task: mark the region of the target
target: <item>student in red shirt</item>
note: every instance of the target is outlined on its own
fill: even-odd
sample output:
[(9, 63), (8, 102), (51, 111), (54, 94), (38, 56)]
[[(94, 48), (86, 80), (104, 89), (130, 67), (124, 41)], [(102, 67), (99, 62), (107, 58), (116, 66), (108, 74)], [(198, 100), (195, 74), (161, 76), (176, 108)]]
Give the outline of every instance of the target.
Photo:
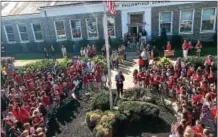
[(144, 87), (147, 88), (149, 86), (150, 82), (150, 76), (148, 71), (146, 71), (145, 74), (144, 83)]
[(200, 56), (202, 45), (199, 39), (198, 42), (197, 42), (195, 47), (196, 49), (196, 55), (200, 57)]
[(202, 137), (203, 132), (203, 128), (200, 121), (198, 120), (196, 120), (196, 122), (195, 126), (192, 127), (193, 131), (194, 130), (196, 137)]
[(144, 62), (142, 57), (140, 56), (139, 55), (138, 63), (139, 67), (139, 71), (142, 71), (143, 65), (144, 67)]
[(206, 59), (204, 64), (206, 67), (211, 66), (213, 66), (213, 60), (211, 55), (209, 55)]
[(171, 50), (172, 48), (170, 41), (167, 42), (166, 50)]
[(182, 45), (183, 52), (183, 56), (186, 60), (187, 59), (188, 53), (189, 45), (185, 39), (184, 42)]
[(142, 82), (144, 77), (144, 73), (141, 71), (140, 70), (137, 76), (137, 77), (139, 84), (140, 88), (142, 86)]

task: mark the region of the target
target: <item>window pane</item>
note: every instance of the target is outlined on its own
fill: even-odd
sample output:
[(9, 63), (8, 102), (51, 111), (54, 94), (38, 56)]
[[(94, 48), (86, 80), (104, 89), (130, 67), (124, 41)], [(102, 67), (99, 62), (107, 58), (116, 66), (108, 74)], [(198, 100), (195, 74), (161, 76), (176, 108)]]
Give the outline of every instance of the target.
[(164, 22), (171, 22), (171, 12), (165, 12), (161, 13), (160, 19)]
[(90, 38), (94, 38), (98, 37), (97, 26), (97, 24), (96, 19), (87, 19), (86, 21), (88, 36)]
[(192, 21), (182, 21), (180, 24), (180, 32), (191, 32), (192, 30)]
[(26, 27), (24, 26), (19, 25), (19, 31), (22, 32), (26, 32)]
[(65, 31), (63, 30), (59, 30), (58, 32), (57, 30), (57, 35), (65, 35)]
[(35, 39), (38, 40), (43, 40), (42, 33), (40, 32), (35, 32)]
[(5, 26), (6, 32), (9, 33), (13, 33), (13, 29), (12, 26)]
[(71, 20), (71, 26), (72, 30), (70, 31), (72, 31), (72, 35), (74, 35), (71, 37), (76, 38), (80, 38), (81, 36), (81, 32), (80, 28), (81, 30), (81, 25), (79, 20)]
[(202, 30), (213, 30), (214, 23), (214, 19), (213, 21), (207, 20), (203, 20), (202, 23)]
[(58, 21), (60, 22), (55, 22), (56, 26), (56, 29), (59, 30), (64, 30), (64, 25), (63, 21)]
[(34, 31), (41, 31), (41, 27), (40, 24), (33, 24), (33, 27)]
[(115, 21), (114, 17), (110, 16), (108, 16), (108, 34), (111, 36), (115, 36)]
[(14, 34), (7, 34), (8, 37), (8, 41), (11, 42), (15, 41), (15, 39)]
[(19, 34), (21, 35), (21, 40), (24, 41), (28, 41), (29, 40), (28, 37), (27, 33), (23, 33)]
[(171, 31), (171, 23), (163, 23), (161, 24), (160, 25), (160, 31), (164, 26), (165, 28), (167, 33), (170, 33)]
[(203, 20), (211, 20), (211, 18), (213, 18), (215, 14), (215, 9), (213, 8), (209, 9), (204, 9), (203, 12)]
[(215, 8), (211, 8), (209, 9), (205, 9), (203, 10), (202, 21), (202, 26), (201, 30), (205, 31), (206, 30), (214, 30), (214, 25), (216, 17), (215, 16)]
[(193, 12), (192, 10), (188, 10), (186, 11), (182, 11), (181, 14), (181, 20), (192, 20)]

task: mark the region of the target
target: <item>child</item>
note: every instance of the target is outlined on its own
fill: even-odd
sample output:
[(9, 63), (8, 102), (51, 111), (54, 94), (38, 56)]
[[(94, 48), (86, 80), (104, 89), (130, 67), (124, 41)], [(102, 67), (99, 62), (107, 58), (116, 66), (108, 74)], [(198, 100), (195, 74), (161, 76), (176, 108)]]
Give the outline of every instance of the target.
[(139, 86), (142, 87), (142, 82), (144, 77), (144, 73), (140, 70), (137, 76), (137, 79), (139, 83)]
[(137, 85), (137, 80), (138, 70), (136, 68), (133, 73), (133, 82), (136, 87)]
[(142, 71), (143, 65), (144, 67), (144, 62), (141, 56), (140, 55), (138, 61), (139, 67), (139, 71)]

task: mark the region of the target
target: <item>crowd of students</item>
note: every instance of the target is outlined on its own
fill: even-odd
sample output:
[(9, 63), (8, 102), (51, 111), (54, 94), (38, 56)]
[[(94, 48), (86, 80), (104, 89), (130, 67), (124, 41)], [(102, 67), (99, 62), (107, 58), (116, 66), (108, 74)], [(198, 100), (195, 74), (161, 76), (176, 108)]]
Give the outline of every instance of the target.
[(55, 108), (62, 104), (67, 99), (77, 99), (81, 94), (74, 89), (78, 86), (78, 80), (82, 81), (82, 87), (86, 89), (86, 90), (93, 87), (100, 88), (106, 85), (107, 77), (106, 73), (103, 70), (102, 65), (95, 63), (89, 59), (88, 62), (84, 62), (83, 60), (79, 58), (73, 58), (73, 63), (68, 63), (65, 70), (57, 61), (53, 67), (42, 70), (25, 71), (23, 74), (19, 73), (16, 69), (13, 73), (8, 73), (2, 74), (1, 106), (1, 111), (2, 115), (1, 119), (1, 133), (2, 137), (46, 137), (47, 124), (49, 116), (53, 114), (56, 109)]
[[(217, 107), (216, 103), (217, 89), (216, 84), (217, 82), (216, 71), (214, 68), (214, 64), (212, 56), (208, 56), (205, 61), (204, 66), (200, 66), (196, 67), (192, 64), (187, 64), (179, 58), (177, 60), (174, 66), (172, 65), (157, 65), (157, 60), (153, 60), (151, 67), (146, 66), (145, 62), (143, 61), (143, 57), (140, 56), (138, 61), (139, 65), (139, 71), (136, 69), (133, 73), (133, 83), (138, 87), (146, 88), (150, 88), (154, 87), (162, 96), (171, 97), (172, 101), (176, 101), (177, 106), (178, 110), (178, 122), (174, 125), (172, 129), (172, 133), (171, 137), (207, 137), (214, 136), (217, 132)], [(144, 49), (145, 54), (148, 49)]]

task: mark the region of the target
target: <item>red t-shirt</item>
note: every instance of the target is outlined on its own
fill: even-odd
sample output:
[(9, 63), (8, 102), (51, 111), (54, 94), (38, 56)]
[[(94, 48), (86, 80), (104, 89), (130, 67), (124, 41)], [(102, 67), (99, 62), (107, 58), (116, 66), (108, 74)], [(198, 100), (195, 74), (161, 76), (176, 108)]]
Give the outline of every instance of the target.
[(210, 59), (208, 58), (205, 60), (205, 64), (208, 65), (212, 65), (212, 62), (214, 62)]
[(21, 84), (23, 80), (21, 76), (17, 75), (16, 75), (14, 79), (16, 82), (17, 83), (20, 85)]
[(89, 76), (85, 75), (84, 74), (83, 79), (84, 84), (88, 83), (88, 77)]
[(187, 43), (183, 43), (182, 47), (184, 51), (185, 50), (188, 50), (189, 46), (189, 44)]
[(143, 65), (144, 63), (143, 59), (138, 59), (138, 63), (139, 65)]
[(101, 82), (101, 75), (99, 73), (95, 75), (95, 78), (96, 82)]
[(214, 106), (211, 111), (212, 118), (215, 119), (217, 111), (217, 106)]
[(68, 80), (67, 85), (70, 90), (73, 89), (73, 85), (71, 84), (73, 84), (70, 80), (69, 82)]
[(139, 81), (142, 81), (144, 76), (144, 73), (143, 72), (139, 72), (137, 78)]
[(202, 95), (193, 95), (192, 97), (192, 101), (195, 102), (201, 102), (202, 98)]
[(26, 73), (23, 75), (23, 79), (28, 80), (32, 79), (32, 75), (30, 73)]
[(197, 137), (201, 137), (202, 136), (198, 134), (201, 134), (203, 133), (203, 128), (198, 126), (193, 126), (192, 128), (197, 136)]
[(167, 50), (171, 50), (171, 44), (167, 44)]
[(50, 98), (47, 96), (43, 96), (43, 102), (46, 106), (51, 104)]
[(149, 85), (150, 83), (150, 76), (148, 75), (146, 75), (144, 81), (145, 85)]

